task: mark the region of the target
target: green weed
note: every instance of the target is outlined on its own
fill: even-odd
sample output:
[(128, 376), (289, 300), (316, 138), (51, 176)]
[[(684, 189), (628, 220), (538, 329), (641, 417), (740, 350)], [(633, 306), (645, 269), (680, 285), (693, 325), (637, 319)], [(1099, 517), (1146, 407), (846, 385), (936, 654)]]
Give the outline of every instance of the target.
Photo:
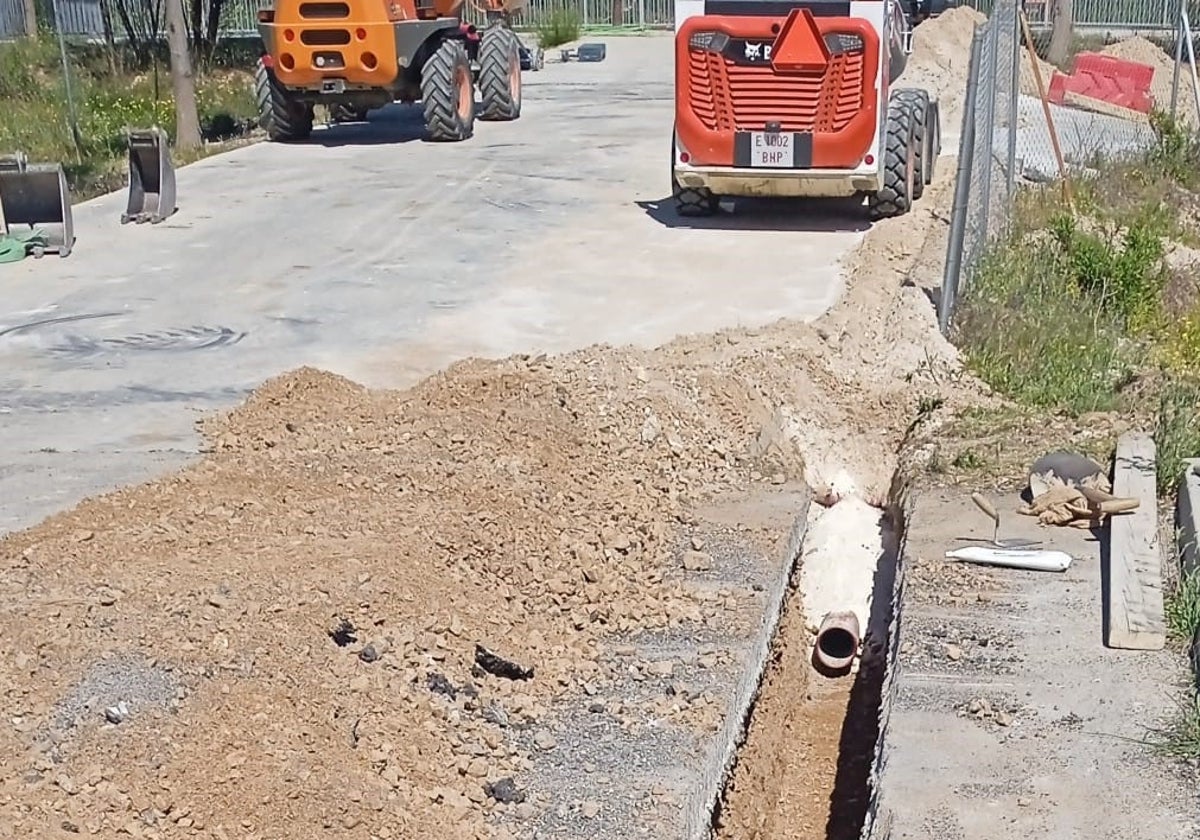
[(535, 29), (540, 46), (545, 49), (553, 48), (577, 40), (580, 36), (582, 23), (579, 15), (573, 10), (561, 7), (556, 7), (547, 15), (538, 20)]
[(1164, 385), (1160, 393), (1154, 437), (1156, 446), (1157, 486), (1160, 496), (1167, 497), (1173, 493), (1184, 470), (1184, 459), (1200, 456), (1200, 383), (1188, 380), (1171, 380)]
[(1200, 626), (1200, 573), (1192, 573), (1181, 577), (1174, 590), (1165, 601), (1165, 615), (1168, 629), (1171, 636), (1190, 644)]
[(1179, 711), (1166, 729), (1158, 733), (1155, 745), (1161, 753), (1176, 758), (1188, 760), (1200, 758), (1200, 696), (1193, 692), (1185, 699), (1179, 702)]

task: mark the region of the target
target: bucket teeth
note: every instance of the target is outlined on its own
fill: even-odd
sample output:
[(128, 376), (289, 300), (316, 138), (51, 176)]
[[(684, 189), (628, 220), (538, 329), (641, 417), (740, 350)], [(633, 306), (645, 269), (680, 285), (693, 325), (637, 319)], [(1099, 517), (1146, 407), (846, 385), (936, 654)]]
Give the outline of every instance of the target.
[(158, 224), (176, 212), (176, 195), (175, 174), (166, 133), (158, 125), (146, 130), (129, 130), (128, 137), (129, 190), (127, 208), (120, 218), (123, 225), (129, 222)]

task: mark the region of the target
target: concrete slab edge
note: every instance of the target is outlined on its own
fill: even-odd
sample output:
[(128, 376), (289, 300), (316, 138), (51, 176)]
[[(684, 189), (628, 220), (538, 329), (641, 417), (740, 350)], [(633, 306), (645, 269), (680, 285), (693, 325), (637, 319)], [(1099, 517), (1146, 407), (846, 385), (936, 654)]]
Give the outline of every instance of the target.
[[(1179, 481), (1176, 506), (1177, 546), (1180, 573), (1183, 577), (1198, 573), (1200, 564), (1200, 457), (1184, 459), (1185, 470)], [(1195, 681), (1200, 685), (1200, 627), (1191, 641), (1189, 655)]]
[(706, 759), (699, 779), (684, 803), (684, 840), (711, 840), (713, 816), (735, 762), (736, 754), (746, 735), (751, 712), (760, 690), (771, 656), (772, 645), (780, 623), (788, 591), (803, 547), (812, 497), (811, 492), (806, 496), (794, 518), (778, 577), (767, 594), (766, 608), (751, 650), (750, 667), (743, 671), (722, 726)]
[(1167, 644), (1163, 594), (1162, 558), (1158, 540), (1158, 502), (1156, 486), (1156, 448), (1152, 436), (1141, 432), (1126, 432), (1118, 438), (1114, 460), (1112, 486), (1114, 496), (1138, 498), (1139, 506), (1131, 512), (1109, 517), (1108, 564), (1108, 588), (1105, 609), (1105, 646), (1111, 648), (1138, 650), (1161, 650)]
[(908, 475), (898, 470), (891, 489), (892, 506), (891, 513), (897, 534), (894, 574), (890, 589), (889, 617), (879, 713), (879, 725), (869, 777), (870, 792), (864, 823), (859, 835), (861, 840), (890, 840), (892, 828), (892, 816), (889, 809), (880, 807), (883, 774), (887, 763), (888, 751), (887, 739), (890, 717), (900, 682), (899, 657), (902, 636), (908, 527), (915, 505), (915, 498), (910, 491)]

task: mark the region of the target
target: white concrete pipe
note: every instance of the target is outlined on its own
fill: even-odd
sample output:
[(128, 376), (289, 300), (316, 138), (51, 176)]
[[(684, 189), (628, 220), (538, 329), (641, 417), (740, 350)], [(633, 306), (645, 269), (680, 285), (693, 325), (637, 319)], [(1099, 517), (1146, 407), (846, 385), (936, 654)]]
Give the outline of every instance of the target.
[(860, 623), (855, 613), (850, 610), (827, 613), (818, 630), (814, 655), (817, 663), (822, 669), (832, 673), (842, 673), (850, 667), (858, 651), (860, 640)]

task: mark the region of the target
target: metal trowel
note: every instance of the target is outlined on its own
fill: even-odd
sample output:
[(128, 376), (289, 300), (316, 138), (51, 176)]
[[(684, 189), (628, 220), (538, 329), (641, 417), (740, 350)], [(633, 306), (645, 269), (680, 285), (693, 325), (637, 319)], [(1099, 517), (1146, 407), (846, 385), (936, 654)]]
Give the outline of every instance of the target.
[(994, 531), (992, 544), (998, 548), (1007, 549), (1021, 549), (1030, 548), (1042, 545), (1041, 541), (1022, 538), (1009, 538), (1001, 540), (998, 536), (1000, 527), (1000, 515), (996, 508), (983, 496), (979, 492), (971, 493), (971, 498), (976, 506), (994, 521)]

